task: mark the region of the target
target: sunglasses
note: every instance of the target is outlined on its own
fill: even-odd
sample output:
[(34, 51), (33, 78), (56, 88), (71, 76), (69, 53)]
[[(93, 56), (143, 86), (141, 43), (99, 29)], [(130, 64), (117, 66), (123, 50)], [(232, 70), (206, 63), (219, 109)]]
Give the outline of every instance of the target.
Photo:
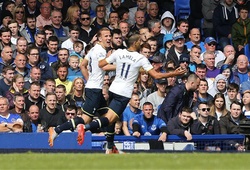
[(66, 112), (65, 114), (67, 115), (71, 115), (74, 116), (76, 114), (74, 113), (70, 113)]
[(208, 43), (208, 46), (216, 46), (216, 43)]
[(209, 113), (210, 109), (211, 108), (201, 108), (203, 109), (199, 109), (202, 110), (204, 113), (204, 111), (208, 111)]
[(91, 19), (89, 18), (81, 18), (82, 21), (89, 20)]
[(21, 11), (17, 11), (14, 13), (18, 14), (19, 13), (23, 14), (25, 12)]

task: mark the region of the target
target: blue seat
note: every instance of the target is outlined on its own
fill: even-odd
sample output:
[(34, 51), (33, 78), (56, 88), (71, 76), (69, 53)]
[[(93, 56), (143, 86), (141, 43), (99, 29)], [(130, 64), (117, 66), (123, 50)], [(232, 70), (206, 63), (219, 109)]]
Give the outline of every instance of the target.
[(250, 53), (249, 44), (248, 44), (244, 46), (244, 53), (248, 58), (249, 62), (250, 60)]
[(189, 17), (190, 11), (190, 0), (175, 0), (174, 4), (174, 8), (175, 10), (174, 15), (177, 21), (180, 19), (187, 19)]

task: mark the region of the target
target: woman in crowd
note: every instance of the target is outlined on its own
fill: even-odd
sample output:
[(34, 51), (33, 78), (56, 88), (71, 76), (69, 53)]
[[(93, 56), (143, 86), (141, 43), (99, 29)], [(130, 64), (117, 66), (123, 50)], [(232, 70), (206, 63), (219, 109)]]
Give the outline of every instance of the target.
[(25, 9), (23, 5), (19, 5), (15, 7), (14, 10), (13, 16), (14, 20), (16, 20), (18, 23), (20, 27), (20, 32), (25, 26), (25, 22), (26, 18), (25, 13)]
[(79, 20), (80, 14), (80, 10), (79, 6), (75, 5), (73, 5), (68, 8), (66, 17), (63, 23), (64, 26), (76, 25), (80, 26), (81, 25)]
[(225, 99), (223, 94), (221, 93), (217, 93), (214, 97), (213, 104), (210, 111), (210, 115), (216, 117), (218, 121), (219, 121), (221, 117), (225, 116), (229, 112), (226, 108)]
[(6, 98), (8, 99), (9, 103), (9, 109), (10, 109), (14, 108), (14, 104), (13, 100), (15, 95), (19, 93), (20, 94), (24, 96), (25, 97), (29, 96), (28, 95), (28, 90), (24, 88), (24, 77), (22, 75), (18, 74), (16, 74), (13, 79), (12, 82), (12, 84), (9, 90), (9, 91), (6, 92)]
[(142, 68), (141, 68), (139, 72), (139, 75), (137, 80), (138, 84), (138, 90), (140, 94), (139, 97), (140, 95), (140, 101), (141, 105), (145, 102), (148, 95), (152, 92), (153, 80), (151, 76)]
[(242, 100), (243, 106), (243, 114), (248, 118), (250, 118), (250, 90), (246, 90), (243, 94)]
[(220, 70), (220, 74), (223, 74), (227, 79), (228, 83), (235, 83), (239, 85), (240, 83), (239, 77), (233, 74), (232, 70), (230, 66), (230, 65), (225, 64), (223, 65), (222, 66)]
[(73, 84), (70, 92), (68, 96), (69, 101), (70, 99), (70, 104), (75, 105), (78, 107), (82, 107), (85, 101), (84, 95), (84, 91), (85, 87), (84, 80), (81, 78), (75, 78), (73, 82)]

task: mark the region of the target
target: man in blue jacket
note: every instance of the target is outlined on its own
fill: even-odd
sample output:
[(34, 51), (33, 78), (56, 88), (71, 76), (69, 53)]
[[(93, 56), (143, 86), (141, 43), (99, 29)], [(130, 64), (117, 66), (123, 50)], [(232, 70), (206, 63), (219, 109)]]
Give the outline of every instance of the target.
[(143, 113), (136, 115), (133, 121), (132, 128), (133, 126), (133, 136), (139, 137), (142, 135), (148, 136), (155, 135), (160, 135), (159, 139), (157, 140), (165, 142), (167, 138), (167, 128), (166, 124), (162, 119), (158, 118), (155, 116), (153, 114), (154, 111), (152, 103), (148, 102), (145, 102), (143, 105)]

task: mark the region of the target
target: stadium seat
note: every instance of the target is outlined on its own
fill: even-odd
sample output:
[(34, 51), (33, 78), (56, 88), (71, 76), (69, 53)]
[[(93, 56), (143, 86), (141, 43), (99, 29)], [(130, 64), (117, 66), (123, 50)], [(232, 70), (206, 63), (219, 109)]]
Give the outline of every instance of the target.
[(250, 60), (250, 53), (249, 44), (248, 44), (246, 45), (245, 45), (244, 49), (244, 53), (248, 58), (249, 62)]
[(174, 14), (177, 21), (182, 18), (183, 19), (187, 19), (189, 17), (190, 11), (190, 0), (175, 0), (174, 5), (174, 10), (175, 8), (174, 12), (175, 10)]

